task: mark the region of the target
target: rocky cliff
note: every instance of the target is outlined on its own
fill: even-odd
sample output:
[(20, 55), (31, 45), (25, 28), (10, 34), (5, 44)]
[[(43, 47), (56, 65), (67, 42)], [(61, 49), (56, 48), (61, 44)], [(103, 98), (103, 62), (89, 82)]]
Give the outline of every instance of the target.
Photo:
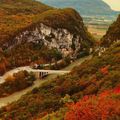
[(64, 56), (68, 55), (72, 55), (72, 57), (77, 57), (82, 52), (86, 52), (88, 53), (90, 48), (92, 47), (93, 43), (92, 39), (85, 26), (84, 25), (83, 21), (79, 14), (73, 9), (69, 8), (65, 9), (56, 9), (48, 10), (40, 14), (34, 16), (34, 18), (33, 22), (23, 27), (18, 29), (10, 36), (8, 36), (7, 40), (3, 41), (1, 47), (4, 49), (10, 49), (14, 47), (19, 44), (24, 45), (22, 44), (31, 42), (36, 43), (42, 43), (43, 46), (47, 46), (49, 49), (53, 48), (57, 48), (63, 55)]
[[(85, 50), (87, 51), (92, 45), (92, 41), (89, 41), (89, 37), (88, 39), (84, 39), (80, 34), (76, 34), (70, 33), (70, 31), (66, 29), (59, 28), (55, 29), (51, 27), (45, 25), (41, 23), (38, 24), (33, 27), (33, 28), (23, 31), (17, 35), (13, 39), (8, 42), (7, 42), (4, 44), (3, 45), (4, 48), (10, 49), (14, 47), (19, 44), (23, 44), (27, 42), (40, 43), (44, 46), (46, 46), (50, 49), (53, 48), (57, 48), (64, 56), (68, 55), (72, 55), (74, 56), (78, 55), (81, 51)], [(88, 37), (86, 36), (85, 36), (86, 38)], [(88, 43), (88, 47), (87, 45)]]
[[(94, 44), (93, 40), (91, 36), (84, 25), (83, 21), (81, 17), (78, 12), (73, 9), (69, 8), (63, 9), (59, 9), (48, 6), (36, 1), (32, 0), (1, 0), (0, 3), (0, 45), (3, 56), (4, 57), (0, 56), (0, 60), (1, 59), (5, 58), (3, 62), (0, 61), (0, 70), (2, 70), (2, 74), (8, 70), (14, 67), (30, 65), (32, 63), (43, 64), (52, 62), (52, 60), (56, 60), (56, 61), (62, 58), (62, 57), (69, 56), (75, 58), (80, 57), (84, 55), (89, 54), (90, 49), (93, 45)], [(7, 65), (6, 63), (5, 61), (7, 61)]]
[(120, 41), (120, 15), (119, 15), (116, 21), (111, 25), (106, 33), (101, 40), (103, 42), (101, 44), (104, 46), (108, 47), (109, 46), (113, 43), (119, 41)]

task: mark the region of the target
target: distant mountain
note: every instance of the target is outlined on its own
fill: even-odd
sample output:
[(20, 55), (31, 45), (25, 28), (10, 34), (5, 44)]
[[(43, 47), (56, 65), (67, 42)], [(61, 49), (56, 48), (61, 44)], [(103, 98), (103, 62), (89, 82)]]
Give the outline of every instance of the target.
[(37, 1), (41, 1), (46, 4), (56, 7), (61, 7), (59, 8), (63, 7), (61, 8), (66, 7), (72, 7), (76, 9), (76, 10), (80, 12), (81, 15), (91, 15), (89, 16), (94, 15), (108, 15), (117, 14), (118, 12), (112, 10), (109, 5), (104, 2), (105, 1), (99, 0), (39, 0)]

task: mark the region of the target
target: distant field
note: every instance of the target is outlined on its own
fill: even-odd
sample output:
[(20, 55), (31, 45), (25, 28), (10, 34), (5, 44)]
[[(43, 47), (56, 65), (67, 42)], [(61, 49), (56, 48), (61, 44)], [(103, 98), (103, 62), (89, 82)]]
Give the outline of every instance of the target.
[(84, 16), (83, 18), (87, 28), (88, 28), (88, 31), (93, 35), (96, 40), (100, 40), (101, 37), (102, 39), (103, 34), (104, 36), (109, 26), (110, 24), (111, 26), (111, 23), (117, 18), (114, 16)]
[(102, 39), (103, 34), (104, 36), (106, 32), (108, 28), (107, 28), (103, 26), (103, 28), (100, 28), (100, 27), (96, 25), (97, 26), (93, 25), (88, 25), (87, 27), (89, 32), (93, 35), (96, 40), (100, 40), (101, 37)]

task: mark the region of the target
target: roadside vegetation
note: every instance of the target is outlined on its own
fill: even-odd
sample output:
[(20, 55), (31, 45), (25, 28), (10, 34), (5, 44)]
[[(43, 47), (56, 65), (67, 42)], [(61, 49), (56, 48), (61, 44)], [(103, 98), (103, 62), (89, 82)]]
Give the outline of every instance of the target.
[[(94, 95), (97, 96), (107, 90), (110, 91), (120, 85), (120, 75), (119, 73), (120, 69), (119, 65), (120, 61), (120, 43), (117, 43), (113, 45), (100, 57), (96, 56), (90, 60), (89, 60), (85, 62), (81, 65), (73, 69), (71, 73), (67, 75), (61, 76), (49, 82), (44, 83), (41, 87), (33, 89), (32, 91), (25, 95), (19, 100), (1, 109), (1, 118), (6, 119), (26, 119), (26, 120), (41, 118), (52, 112), (59, 111), (60, 109), (65, 107), (65, 102), (63, 99), (66, 95), (67, 94), (69, 95), (71, 100), (68, 102), (79, 102), (80, 99), (83, 99), (84, 102), (84, 96)], [(70, 113), (72, 108), (70, 108), (70, 111), (68, 108), (68, 113), (65, 114), (69, 116), (69, 111)], [(118, 104), (119, 98), (119, 96), (116, 101), (115, 106)], [(107, 103), (108, 105), (109, 101), (106, 101), (102, 103), (104, 104)], [(91, 97), (86, 101), (90, 101), (91, 104)], [(96, 96), (95, 99), (97, 103), (98, 102), (97, 97)], [(117, 112), (113, 115), (117, 117)], [(107, 107), (110, 108), (110, 107), (114, 109), (114, 106)], [(85, 107), (87, 103), (84, 103), (83, 108), (85, 104)], [(70, 117), (66, 117), (66, 120), (69, 118)], [(117, 119), (111, 119), (114, 120), (119, 120)], [(97, 113), (96, 114), (100, 113), (100, 111)], [(113, 102), (114, 104), (114, 100), (113, 98)], [(96, 107), (98, 104), (96, 103)], [(67, 111), (65, 110), (63, 109), (63, 111)], [(94, 103), (93, 106), (94, 108)]]
[(32, 85), (36, 79), (34, 75), (35, 74), (29, 73), (26, 71), (21, 71), (17, 73), (15, 73), (12, 75), (7, 76), (7, 78), (6, 78), (4, 83), (0, 84), (0, 97), (4, 97), (9, 96), (9, 95), (14, 93), (15, 92), (22, 90)]
[[(57, 49), (53, 48), (54, 49), (49, 49), (46, 47), (42, 45), (37, 43), (38, 44), (34, 43), (25, 43), (27, 44), (18, 45), (10, 50), (8, 51), (1, 51), (0, 55), (1, 53), (0, 59), (1, 57), (0, 66), (0, 73), (1, 75), (5, 73), (7, 71), (11, 69), (15, 69), (13, 68), (17, 67), (30, 65), (39, 64), (37, 65), (46, 64), (50, 64), (54, 62), (55, 63), (60, 60), (62, 59), (62, 54)], [(50, 67), (49, 65), (49, 69), (51, 69)], [(56, 68), (56, 66), (53, 67)]]

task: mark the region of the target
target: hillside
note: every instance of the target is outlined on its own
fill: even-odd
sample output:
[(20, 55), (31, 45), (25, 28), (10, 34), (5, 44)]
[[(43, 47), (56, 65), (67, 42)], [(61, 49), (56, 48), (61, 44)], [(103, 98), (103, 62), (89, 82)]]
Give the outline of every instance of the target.
[(80, 14), (85, 16), (85, 15), (89, 16), (93, 15), (91, 16), (98, 15), (109, 15), (116, 14), (116, 12), (111, 9), (109, 5), (108, 5), (104, 2), (101, 0), (90, 0), (92, 1), (88, 0), (73, 0), (75, 1), (71, 0), (63, 0), (65, 1), (61, 0), (56, 0), (58, 1), (54, 0), (38, 0), (36, 1), (41, 1), (46, 4), (53, 6), (62, 8), (65, 7), (72, 7), (76, 9), (76, 10), (80, 12)]
[(115, 11), (111, 9), (109, 5), (107, 4), (102, 0), (38, 0), (36, 1), (40, 1), (46, 4), (59, 8), (71, 7), (77, 10), (83, 18), (83, 20), (89, 31), (94, 37), (96, 40), (100, 40), (101, 39), (104, 34), (105, 36), (106, 31), (111, 24), (116, 18), (119, 13), (120, 13), (119, 11)]
[(24, 0), (20, 1), (21, 0), (2, 0), (0, 6), (0, 24), (0, 41), (1, 51), (2, 57), (1, 55), (0, 73), (2, 74), (6, 71), (10, 69), (15, 67), (28, 65), (32, 63), (40, 61), (39, 64), (42, 63), (46, 63), (51, 62), (53, 58), (54, 59), (58, 60), (60, 58), (56, 58), (56, 53), (53, 55), (55, 49), (57, 53), (62, 54), (62, 57), (71, 56), (75, 58), (89, 54), (90, 47), (92, 47), (94, 42), (92, 37), (87, 30), (87, 29), (84, 25), (82, 18), (79, 14), (78, 12), (71, 8), (57, 9), (45, 5), (39, 2), (36, 2), (32, 0), (28, 1)]
[(106, 33), (101, 40), (103, 42), (101, 44), (104, 46), (109, 46), (114, 42), (116, 42), (120, 40), (120, 15), (119, 15), (116, 21), (111, 25)]
[(8, 15), (21, 14), (19, 13), (24, 14), (36, 14), (41, 13), (47, 10), (52, 9), (52, 7), (51, 7), (39, 2), (37, 2), (34, 0), (28, 0), (30, 1), (24, 0), (1, 0), (0, 3), (1, 14), (2, 12), (4, 16), (5, 15)]
[(52, 8), (39, 2), (39, 3), (32, 0), (26, 1), (28, 0), (3, 0), (1, 1), (0, 2), (0, 46), (4, 45), (2, 44), (4, 43), (10, 39), (11, 39), (11, 37), (22, 29), (32, 24), (35, 20), (36, 18), (34, 17), (41, 13), (50, 9), (52, 9)]
[[(13, 68), (21, 69), (16, 67), (22, 66), (26, 66), (37, 63), (41, 65), (45, 63), (50, 64), (52, 63), (57, 64), (57, 61), (65, 59), (67, 64), (70, 64), (72, 57), (72, 60), (88, 55), (92, 52), (94, 52), (93, 55), (87, 56), (91, 58), (78, 65), (78, 61), (77, 61), (77, 66), (71, 70), (71, 72), (67, 74), (59, 76), (49, 79), (46, 78), (40, 86), (36, 88), (27, 91), (30, 91), (21, 97), (20, 99), (1, 108), (0, 109), (0, 119), (3, 120), (120, 120), (120, 40), (120, 15), (117, 20), (117, 21), (112, 24), (108, 30), (106, 34), (102, 39), (102, 46), (95, 46), (95, 53), (93, 50), (94, 40), (89, 32), (85, 26), (82, 18), (78, 12), (72, 8), (66, 8), (60, 9), (47, 6), (41, 3), (31, 0), (0, 0), (0, 48), (0, 74), (3, 74), (7, 71)], [(8, 96), (16, 91), (19, 91), (26, 88), (34, 83), (35, 79), (34, 75), (31, 72), (30, 74), (26, 71), (21, 71), (19, 72), (7, 77), (6, 82), (0, 85), (0, 97)], [(103, 5), (100, 0), (91, 0), (95, 3), (90, 3), (92, 1), (84, 0), (83, 3), (87, 5), (90, 14), (89, 6), (92, 8), (91, 4), (97, 7), (96, 4), (98, 4), (100, 8), (93, 13), (98, 12), (102, 15), (102, 13), (99, 9), (104, 9), (104, 14), (108, 15), (112, 11), (107, 5)], [(13, 98), (19, 93), (14, 93), (17, 94), (13, 97), (3, 99), (3, 106), (4, 104), (4, 100), (16, 99)], [(76, 61), (74, 65), (71, 62), (72, 67), (76, 65)], [(36, 84), (39, 85), (40, 81), (38, 80)], [(58, 1), (57, 4), (63, 4)], [(62, 63), (60, 67), (63, 67)], [(107, 46), (107, 49), (104, 48)], [(78, 1), (76, 0), (76, 4)]]
[[(65, 10), (55, 9), (53, 10), (53, 8), (45, 5), (39, 2), (36, 2), (32, 0), (28, 1), (24, 0), (21, 1), (17, 0), (2, 0), (0, 6), (0, 27), (0, 35), (1, 33), (0, 40), (0, 45), (3, 46), (3, 43), (13, 38), (17, 34), (25, 29), (28, 29), (26, 28), (34, 25), (32, 24), (36, 24), (41, 22), (49, 26), (57, 28), (63, 28), (67, 29), (71, 32), (72, 31), (76, 32), (80, 31), (80, 23), (82, 20), (82, 19), (75, 10), (71, 9), (63, 9)], [(70, 22), (65, 22), (69, 19)], [(55, 19), (56, 17), (57, 21)], [(83, 23), (82, 26), (83, 28)], [(51, 8), (52, 10), (50, 10)], [(51, 11), (48, 11), (49, 10)], [(46, 11), (48, 12), (45, 12)], [(42, 13), (44, 14), (41, 14)], [(61, 19), (63, 20), (60, 20)]]
[[(62, 113), (60, 113), (61, 117), (60, 115), (56, 113), (54, 117), (57, 115), (57, 118), (60, 117), (60, 120), (64, 117), (64, 113), (68, 110), (65, 106), (65, 101), (71, 102), (75, 101), (74, 102), (78, 101), (83, 98), (83, 102), (81, 101), (84, 108), (87, 104), (86, 100), (90, 102), (90, 104), (94, 104), (88, 99), (92, 100), (93, 99), (88, 97), (82, 98), (86, 95), (98, 95), (101, 93), (103, 93), (98, 100), (96, 96), (96, 101), (101, 100), (103, 104), (100, 104), (101, 107), (106, 104), (106, 108), (105, 106), (104, 110), (110, 110), (111, 107), (113, 111), (119, 103), (119, 94), (119, 89), (116, 90), (116, 93), (118, 90), (118, 94), (114, 93), (117, 95), (112, 94), (110, 98), (106, 99), (107, 95), (106, 91), (114, 90), (118, 85), (118, 89), (119, 88), (120, 82), (120, 73), (119, 75), (120, 67), (120, 43), (117, 43), (113, 45), (100, 57), (96, 56), (92, 58), (92, 59), (85, 62), (81, 65), (73, 69), (71, 73), (67, 75), (61, 76), (51, 81), (47, 82), (40, 87), (38, 88), (33, 89), (32, 91), (25, 95), (19, 100), (1, 109), (1, 113), (0, 117), (7, 120), (8, 118), (11, 119), (23, 119), (30, 120), (34, 119), (38, 117), (40, 118), (48, 114), (58, 110), (60, 108), (64, 109)], [(119, 109), (118, 111), (114, 111), (115, 113), (116, 114), (109, 113), (109, 111), (107, 115), (110, 116), (114, 115), (113, 119), (110, 120), (117, 120), (119, 119), (114, 119), (115, 117), (119, 117), (118, 113), (120, 113)], [(98, 116), (101, 114), (99, 110), (98, 109), (97, 115), (98, 115), (97, 119), (95, 120), (99, 120), (99, 117), (102, 118), (102, 116)], [(66, 115), (66, 120), (70, 119), (70, 115), (69, 112), (67, 117)], [(113, 104), (109, 104), (111, 102), (108, 100), (115, 100)], [(91, 107), (89, 108), (93, 110), (97, 110), (98, 106), (96, 109), (93, 105), (93, 109)], [(70, 95), (70, 97), (66, 96), (66, 94)], [(77, 120), (85, 120), (80, 118)], [(86, 117), (85, 118), (87, 117), (88, 113), (86, 113)], [(77, 110), (76, 105), (75, 110)], [(92, 97), (95, 99), (95, 96)], [(116, 105), (112, 106), (114, 104)], [(107, 106), (108, 103), (109, 106)], [(88, 120), (90, 119), (85, 119)]]

